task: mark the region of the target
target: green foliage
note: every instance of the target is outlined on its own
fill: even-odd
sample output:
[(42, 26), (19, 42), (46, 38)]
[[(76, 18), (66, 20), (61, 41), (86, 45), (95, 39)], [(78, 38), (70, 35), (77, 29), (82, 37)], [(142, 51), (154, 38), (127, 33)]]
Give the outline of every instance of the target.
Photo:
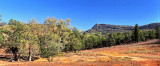
[(0, 47), (2, 47), (2, 45), (3, 45), (5, 41), (5, 37), (2, 32), (1, 30), (0, 33)]
[(117, 33), (117, 35), (116, 44), (120, 44), (124, 42), (123, 41), (125, 37), (125, 36), (121, 34), (123, 33)]
[(156, 38), (160, 39), (160, 26), (158, 26), (156, 30), (156, 35), (157, 37)]
[(26, 48), (23, 46), (25, 46), (24, 39), (24, 34), (23, 36), (24, 30), (24, 24), (19, 22), (17, 22), (16, 25), (11, 25), (13, 26), (8, 25), (10, 26), (7, 26), (12, 28), (9, 30), (8, 29), (10, 28), (4, 27), (2, 28), (2, 32), (4, 32), (7, 36), (6, 37), (6, 41), (8, 41), (3, 44), (8, 50), (12, 51), (13, 54), (15, 54), (15, 60), (19, 60), (18, 59), (17, 55), (22, 53), (25, 52), (21, 50)]
[[(72, 42), (68, 40), (71, 38), (69, 37), (71, 30), (69, 29), (70, 23), (70, 19), (64, 20), (60, 19), (59, 21), (55, 18), (50, 18), (48, 17), (45, 21), (42, 27), (42, 31), (40, 31), (38, 39), (39, 39), (40, 47), (41, 51), (41, 55), (45, 57), (50, 57), (51, 55), (51, 57), (58, 54), (59, 53), (64, 50), (64, 46)], [(75, 44), (75, 42), (77, 42), (76, 39), (75, 41), (74, 39), (72, 44)], [(79, 44), (77, 43), (76, 43), (76, 45), (75, 46)]]
[(72, 31), (68, 37), (68, 43), (66, 44), (65, 51), (77, 51), (85, 48), (84, 39), (83, 41), (84, 38), (82, 33), (80, 33), (78, 29), (74, 27), (72, 30)]
[(149, 32), (149, 38), (152, 39), (156, 38), (156, 31), (154, 30), (150, 31)]
[(128, 43), (132, 42), (133, 39), (132, 32), (128, 32), (124, 33), (124, 35), (125, 36), (123, 40), (123, 43)]
[(134, 36), (134, 40), (135, 42), (139, 42), (140, 41), (139, 30), (140, 32), (138, 24), (136, 24), (133, 32)]
[(116, 39), (116, 34), (114, 32), (112, 35), (111, 33), (108, 37), (110, 38), (108, 38), (109, 42), (108, 40), (109, 44), (111, 44), (111, 46), (112, 46), (116, 45), (116, 41), (115, 37)]
[[(102, 34), (101, 32), (93, 33), (83, 33), (83, 31), (79, 30), (76, 28), (75, 27), (71, 28), (70, 25), (70, 19), (64, 20), (60, 19), (60, 20), (55, 19), (57, 18), (52, 18), (48, 17), (47, 18), (44, 23), (45, 24), (38, 24), (36, 20), (34, 18), (30, 20), (28, 24), (25, 24), (20, 22), (16, 20), (11, 19), (8, 24), (9, 25), (5, 25), (1, 28), (0, 29), (0, 46), (3, 46), (14, 52), (16, 54), (21, 54), (21, 56), (28, 56), (28, 60), (32, 61), (31, 60), (31, 58), (35, 56), (39, 56), (44, 57), (51, 58), (63, 52), (72, 51), (76, 51), (74, 52), (81, 50), (96, 48), (106, 47), (110, 46), (119, 45), (123, 43), (128, 43), (141, 41), (145, 41), (149, 39), (153, 39), (157, 37), (158, 38), (159, 38), (160, 28), (157, 28), (157, 30), (148, 31), (144, 30), (139, 30), (139, 28), (138, 24), (136, 24), (133, 32), (121, 32)], [(16, 48), (16, 52), (15, 50)]]
[(61, 53), (63, 46), (63, 44), (61, 42), (60, 44), (56, 43), (50, 43), (48, 44), (46, 50), (47, 48), (47, 52), (45, 53), (47, 53), (47, 57), (57, 55)]
[(87, 40), (85, 44), (86, 48), (86, 49), (90, 49), (93, 48), (93, 43), (94, 45), (93, 41), (93, 37), (91, 35)]
[(15, 25), (15, 26), (19, 24), (20, 22), (16, 20), (10, 19), (8, 25)]
[(139, 33), (140, 41), (145, 41), (146, 39), (145, 40), (145, 35), (143, 31), (140, 31)]
[(24, 29), (24, 24), (20, 23), (16, 23), (18, 24), (15, 26), (14, 25), (14, 29), (15, 30), (11, 31), (12, 32), (8, 34), (9, 38), (8, 37), (8, 42), (7, 43), (9, 47), (15, 47), (20, 48), (20, 46), (24, 37), (22, 33), (25, 31), (23, 31)]

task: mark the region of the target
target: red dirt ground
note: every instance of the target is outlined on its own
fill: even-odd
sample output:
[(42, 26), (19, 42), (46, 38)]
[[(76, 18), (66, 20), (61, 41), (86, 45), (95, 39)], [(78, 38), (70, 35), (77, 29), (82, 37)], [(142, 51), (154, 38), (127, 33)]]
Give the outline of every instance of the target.
[(87, 50), (83, 50), (79, 52), (75, 53), (66, 53), (62, 56), (60, 56), (54, 57), (52, 62), (48, 62), (47, 59), (43, 58), (41, 58), (32, 62), (13, 62), (1, 61), (0, 59), (0, 66), (54, 66), (52, 65), (57, 66), (91, 66), (160, 66), (160, 44), (156, 43), (160, 41), (160, 40), (156, 39), (153, 40), (151, 40), (144, 42), (135, 43), (124, 45), (120, 45), (109, 47), (95, 49)]

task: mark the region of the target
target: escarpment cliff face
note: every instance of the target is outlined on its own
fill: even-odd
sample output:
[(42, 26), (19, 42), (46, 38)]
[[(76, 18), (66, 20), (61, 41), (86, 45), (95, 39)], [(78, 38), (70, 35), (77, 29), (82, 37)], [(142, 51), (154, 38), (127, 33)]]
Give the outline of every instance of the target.
[[(95, 24), (92, 28), (86, 31), (88, 33), (94, 33), (101, 32), (103, 34), (117, 32), (123, 32), (132, 31), (134, 28), (134, 26), (118, 25), (114, 25), (106, 24)], [(155, 29), (159, 26), (160, 26), (160, 23), (153, 23), (145, 25), (139, 27), (141, 31), (142, 30), (146, 30)]]

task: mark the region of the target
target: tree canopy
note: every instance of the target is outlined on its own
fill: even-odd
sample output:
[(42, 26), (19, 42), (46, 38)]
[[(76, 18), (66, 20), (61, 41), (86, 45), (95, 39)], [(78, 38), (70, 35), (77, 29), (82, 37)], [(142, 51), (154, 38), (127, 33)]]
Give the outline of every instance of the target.
[[(21, 58), (21, 57), (25, 57), (28, 61), (31, 61), (35, 59), (33, 57), (37, 56), (44, 57), (48, 58), (53, 57), (64, 52), (75, 52), (81, 50), (96, 48), (106, 47), (110, 46), (119, 45), (123, 43), (127, 43), (143, 41), (150, 40), (148, 39), (160, 38), (160, 27), (159, 27), (155, 30), (139, 30), (139, 28), (138, 24), (136, 24), (133, 31), (123, 32), (119, 32), (102, 34), (101, 32), (93, 33), (85, 33), (75, 27), (71, 27), (70, 21), (72, 20), (70, 19), (63, 20), (63, 19), (58, 20), (55, 18), (51, 17), (47, 17), (44, 22), (43, 24), (39, 24), (35, 18), (32, 19), (27, 23), (26, 24), (19, 21), (18, 20), (10, 19), (8, 25), (3, 25), (3, 27), (0, 27), (0, 47), (4, 47), (8, 49), (11, 52), (12, 56), (12, 60), (17, 60)], [(14, 57), (16, 59), (13, 59), (13, 55)]]

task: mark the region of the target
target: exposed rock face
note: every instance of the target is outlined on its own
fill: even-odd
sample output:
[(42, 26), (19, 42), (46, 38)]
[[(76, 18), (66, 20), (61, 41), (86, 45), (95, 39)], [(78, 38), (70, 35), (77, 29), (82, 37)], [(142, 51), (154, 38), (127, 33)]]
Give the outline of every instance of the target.
[[(95, 24), (92, 28), (86, 31), (88, 33), (94, 33), (101, 32), (103, 34), (117, 32), (123, 32), (130, 31), (134, 29), (134, 26), (118, 25), (114, 25), (106, 24)], [(156, 29), (159, 25), (160, 27), (160, 23), (153, 23), (145, 25), (139, 27), (140, 29), (141, 30), (145, 30)]]

